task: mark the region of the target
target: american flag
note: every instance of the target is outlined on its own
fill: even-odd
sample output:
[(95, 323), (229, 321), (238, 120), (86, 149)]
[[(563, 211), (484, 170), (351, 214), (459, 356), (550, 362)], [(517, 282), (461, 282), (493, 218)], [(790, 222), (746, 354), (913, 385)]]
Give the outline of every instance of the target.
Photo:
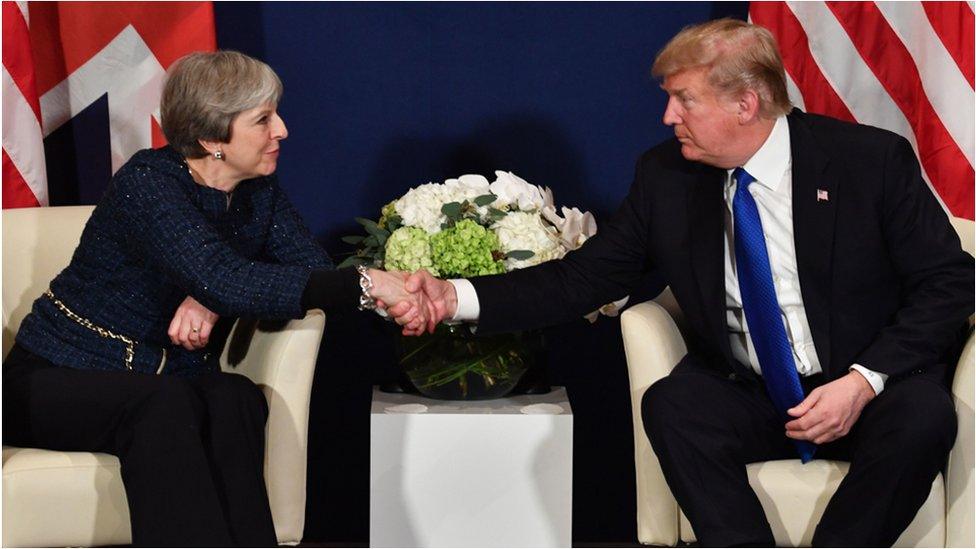
[(208, 2), (2, 2), (3, 71), (2, 184), (2, 208), (87, 203), (95, 203), (110, 176), (137, 150), (165, 143), (158, 125), (158, 104), (164, 70), (179, 57), (194, 50), (214, 50), (216, 46), (212, 4)]
[(952, 216), (974, 219), (974, 68), (974, 8), (972, 2), (750, 2), (749, 20), (770, 29), (778, 41), (788, 77), (792, 103), (807, 111), (888, 129), (908, 138), (916, 151), (926, 181)]

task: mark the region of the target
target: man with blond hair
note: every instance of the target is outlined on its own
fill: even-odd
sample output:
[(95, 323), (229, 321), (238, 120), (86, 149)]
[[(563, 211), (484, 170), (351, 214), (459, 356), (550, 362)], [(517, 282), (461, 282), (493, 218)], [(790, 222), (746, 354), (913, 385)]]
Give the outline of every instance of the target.
[(963, 251), (947, 217), (924, 182), (910, 143), (891, 132), (792, 110), (777, 45), (767, 29), (728, 18), (686, 28), (662, 49), (651, 70), (669, 96), (663, 122), (674, 128), (675, 136), (640, 157), (633, 186), (616, 215), (584, 247), (562, 259), (504, 275), (442, 282), (419, 271), (407, 287), (428, 292), (441, 317), (479, 321), (479, 332), (526, 329), (566, 321), (630, 293), (648, 268), (662, 271), (690, 326), (689, 352), (671, 374), (648, 388), (642, 403), (644, 426), (671, 489), (703, 546), (773, 546), (773, 535), (758, 498), (748, 483), (745, 464), (756, 461), (815, 457), (849, 460), (851, 468), (826, 509), (813, 538), (817, 546), (888, 546), (894, 543), (923, 503), (954, 442), (957, 421), (947, 386), (953, 354), (973, 306), (973, 259)]

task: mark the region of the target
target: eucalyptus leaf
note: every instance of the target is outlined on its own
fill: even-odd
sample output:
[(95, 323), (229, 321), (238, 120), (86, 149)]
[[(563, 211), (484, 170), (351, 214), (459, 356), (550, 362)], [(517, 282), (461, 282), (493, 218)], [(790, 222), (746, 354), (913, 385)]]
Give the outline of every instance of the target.
[(488, 211), (488, 216), (494, 220), (498, 220), (504, 218), (507, 214), (507, 212), (496, 208), (490, 207)]
[(352, 236), (345, 236), (341, 238), (342, 242), (352, 245), (358, 245), (364, 241), (366, 237), (361, 235), (354, 235)]
[(497, 198), (497, 196), (493, 194), (487, 194), (479, 196), (474, 199), (474, 203), (479, 207), (486, 206), (494, 202)]
[(384, 240), (385, 242), (385, 237), (389, 236), (390, 232), (378, 226), (377, 222), (364, 218), (357, 218), (354, 219), (362, 225), (368, 233)]
[(450, 202), (452, 203), (447, 203), (442, 206), (441, 211), (445, 215), (452, 220), (456, 220), (460, 218), (462, 211), (462, 205), (457, 202)]
[(397, 215), (392, 215), (387, 220), (387, 229), (392, 233), (403, 225), (402, 218)]
[(526, 260), (531, 258), (535, 255), (533, 251), (527, 250), (514, 250), (506, 253), (506, 258), (510, 259), (521, 260)]
[(341, 269), (341, 268), (350, 267), (358, 265), (367, 263), (368, 259), (357, 256), (350, 256), (340, 263), (336, 268)]

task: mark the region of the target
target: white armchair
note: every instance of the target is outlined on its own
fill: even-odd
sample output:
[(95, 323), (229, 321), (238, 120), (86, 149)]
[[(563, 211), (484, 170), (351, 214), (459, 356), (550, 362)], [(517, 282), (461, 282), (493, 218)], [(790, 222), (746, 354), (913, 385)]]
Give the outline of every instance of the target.
[[(116, 456), (101, 453), (65, 452), (3, 446), (2, 546), (91, 546), (131, 544), (131, 534), (127, 502)], [(278, 542), (295, 545), (302, 540), (305, 514), (308, 414), (313, 373), (325, 324), (325, 315), (317, 310), (277, 331), (255, 330), (253, 324), (238, 322), (221, 357), (221, 368), (246, 375), (262, 388), (270, 406), (266, 432), (265, 476)], [(3, 357), (11, 350), (17, 330), (35, 298), (45, 290), (50, 280), (67, 264), (93, 207), (82, 206), (3, 210), (3, 238)]]
[[(687, 352), (679, 327), (682, 322), (681, 312), (669, 290), (665, 290), (657, 299), (634, 306), (622, 314), (621, 324), (631, 386), (637, 485), (637, 521), (638, 539), (642, 544), (674, 546), (678, 541), (695, 542), (694, 533), (671, 493), (644, 430), (641, 415), (641, 400), (648, 387), (669, 373)], [(971, 329), (951, 385), (958, 418), (958, 431), (945, 474), (935, 480), (929, 497), (895, 545), (899, 547), (972, 547), (976, 545), (974, 491), (974, 445), (976, 425), (974, 421), (974, 357), (974, 337)], [(782, 460), (748, 464), (747, 470), (751, 486), (756, 491), (772, 528), (777, 546), (810, 546), (816, 526), (829, 500), (847, 471), (848, 463), (839, 461), (817, 460), (801, 467), (799, 460)], [(974, 248), (974, 222), (963, 219), (952, 219), (953, 225), (962, 240), (963, 249), (972, 255)]]

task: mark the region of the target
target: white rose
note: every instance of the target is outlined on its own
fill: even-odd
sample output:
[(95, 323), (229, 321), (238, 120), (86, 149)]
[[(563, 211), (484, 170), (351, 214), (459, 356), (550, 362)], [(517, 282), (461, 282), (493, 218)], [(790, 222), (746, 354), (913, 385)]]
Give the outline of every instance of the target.
[(494, 224), (492, 228), (499, 239), (501, 251), (505, 253), (517, 250), (525, 250), (532, 251), (534, 255), (530, 259), (521, 260), (512, 258), (506, 259), (506, 268), (510, 270), (524, 268), (555, 259), (560, 258), (566, 253), (552, 229), (547, 228), (538, 213), (528, 212), (511, 212)]
[(517, 206), (519, 210), (525, 211), (534, 210), (541, 210), (546, 204), (543, 190), (536, 186), (530, 184), (521, 178), (510, 172), (496, 171), (496, 181), (490, 184), (490, 191), (498, 197), (496, 204), (501, 206), (508, 205)]
[(395, 202), (396, 211), (403, 221), (404, 226), (416, 227), (421, 228), (431, 234), (439, 232), (442, 224), (447, 221), (445, 217), (440, 210), (445, 202), (444, 197), (445, 193), (441, 185), (433, 183), (429, 183), (412, 189)]

